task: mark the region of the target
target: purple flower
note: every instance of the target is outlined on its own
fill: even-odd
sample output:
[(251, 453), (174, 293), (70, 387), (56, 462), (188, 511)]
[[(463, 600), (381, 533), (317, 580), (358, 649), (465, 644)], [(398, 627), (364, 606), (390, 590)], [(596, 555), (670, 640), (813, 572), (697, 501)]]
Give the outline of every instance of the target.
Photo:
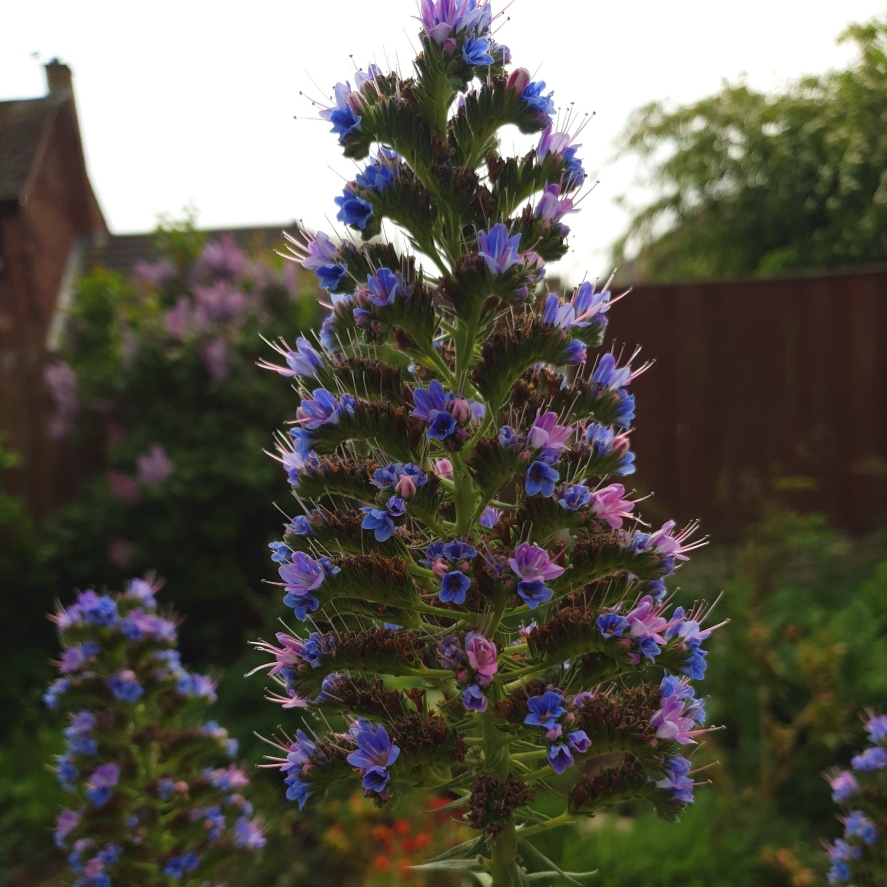
[(526, 472), (525, 489), (527, 495), (532, 496), (540, 493), (546, 498), (552, 496), (556, 485), (560, 479), (558, 471), (544, 462), (537, 460), (532, 463)]
[(413, 401), (414, 405), (412, 413), (415, 417), (428, 422), (432, 421), (433, 417), (437, 412), (446, 411), (448, 405), (454, 398), (453, 393), (446, 391), (438, 380), (434, 379), (430, 382), (427, 390), (418, 388), (413, 391)]
[(345, 224), (361, 230), (365, 229), (367, 224), (374, 215), (372, 205), (346, 188), (340, 196), (333, 200), (339, 208), (337, 215), (337, 220)]
[(504, 224), (498, 223), (491, 228), (489, 232), (482, 231), (478, 233), (477, 238), (479, 249), (479, 255), (483, 257), (487, 268), (493, 276), (498, 276), (512, 267), (522, 263), (518, 256), (518, 251), (521, 235), (519, 233), (509, 237), (508, 230)]
[(542, 159), (550, 153), (557, 155), (562, 160), (564, 167), (563, 186), (568, 189), (574, 187), (586, 177), (581, 161), (576, 155), (581, 145), (573, 143), (573, 137), (564, 132), (553, 132), (550, 123), (541, 136), (537, 151), (538, 159)]
[(227, 379), (230, 371), (230, 365), (228, 361), (227, 343), (224, 338), (218, 337), (201, 345), (199, 351), (205, 367), (213, 381), (219, 384)]
[(591, 508), (596, 517), (608, 524), (611, 528), (618, 529), (622, 527), (624, 519), (629, 518), (635, 502), (623, 498), (625, 494), (624, 487), (620, 484), (612, 484), (595, 491), (592, 495)]
[(669, 791), (675, 800), (685, 804), (692, 803), (693, 799), (692, 791), (693, 781), (689, 777), (690, 762), (682, 757), (678, 757), (666, 760), (666, 776), (655, 783), (657, 787)]
[(619, 637), (625, 634), (630, 627), (628, 621), (621, 615), (613, 613), (599, 615), (596, 620), (596, 624), (601, 634), (606, 638), (615, 637)]
[(411, 294), (410, 288), (406, 286), (400, 273), (396, 273), (387, 268), (382, 268), (375, 274), (370, 276), (366, 282), (370, 292), (369, 299), (377, 307), (383, 307), (392, 304), (397, 297), (408, 299)]
[(101, 765), (94, 770), (87, 783), (86, 797), (94, 807), (104, 806), (110, 798), (112, 788), (116, 786), (119, 780), (120, 770), (117, 764), (110, 763)]
[(551, 411), (541, 415), (537, 410), (536, 419), (527, 434), (527, 445), (536, 450), (551, 449), (559, 452), (567, 448), (567, 442), (575, 429), (570, 425), (561, 425), (557, 424), (558, 415)]
[(344, 141), (347, 135), (361, 128), (361, 117), (356, 114), (352, 105), (356, 104), (349, 82), (343, 83), (337, 83), (334, 89), (336, 104), (332, 108), (320, 110), (320, 117), (327, 120), (333, 124), (330, 131), (338, 136), (340, 144)]
[(173, 474), (174, 467), (161, 444), (153, 444), (148, 451), (137, 457), (138, 476), (142, 483), (149, 486), (160, 486)]
[(482, 686), (488, 685), (492, 680), (494, 674), (498, 671), (497, 652), (496, 645), (479, 632), (468, 632), (465, 638), (465, 651), (470, 666), (478, 675), (478, 683)]
[(466, 710), (481, 713), (486, 711), (488, 704), (487, 700), (478, 684), (473, 684), (463, 689), (463, 703)]
[(540, 696), (532, 696), (528, 698), (527, 703), (530, 712), (524, 719), (525, 724), (551, 729), (555, 727), (557, 722), (566, 710), (562, 704), (563, 698), (560, 692), (556, 690), (548, 690)]
[(470, 29), (480, 36), (489, 28), (491, 19), (491, 10), (486, 0), (422, 0), (421, 9), (421, 21), (425, 32), (429, 38), (442, 45), (450, 37)]
[(543, 188), (542, 195), (539, 199), (536, 206), (536, 215), (545, 222), (558, 223), (564, 215), (579, 211), (574, 208), (573, 201), (568, 197), (561, 197), (561, 186), (556, 183), (547, 185)]
[(348, 763), (362, 771), (363, 778), (362, 783), (365, 790), (382, 794), (391, 779), (387, 769), (398, 759), (400, 749), (391, 742), (383, 725), (361, 718), (350, 727), (350, 733), (359, 748), (347, 756)]
[(520, 578), (526, 580), (547, 580), (556, 578), (563, 574), (564, 568), (553, 563), (545, 550), (528, 542), (524, 542), (519, 545), (515, 552), (514, 557), (510, 558), (508, 562), (514, 573)]
[(464, 603), (467, 591), (471, 584), (470, 578), (460, 571), (450, 571), (443, 578), (439, 597), (441, 601), (454, 603), (460, 605)]
[(583, 730), (577, 730), (569, 732), (565, 737), (569, 747), (573, 752), (580, 753), (585, 753), (591, 745), (591, 741)]
[(354, 399), (348, 394), (344, 394), (339, 402), (327, 389), (319, 388), (312, 392), (313, 397), (303, 399), (297, 411), (297, 419), (306, 429), (315, 430), (325, 424), (338, 424), (340, 418), (343, 413), (349, 416), (354, 416), (355, 404)]
[(826, 777), (832, 792), (832, 799), (837, 803), (843, 803), (850, 797), (858, 792), (859, 786), (855, 776), (850, 771), (841, 771)]
[(281, 565), (278, 571), (281, 578), (289, 595), (302, 596), (320, 587), (326, 577), (326, 573), (322, 565), (303, 552), (296, 552), (292, 557), (292, 562)]
[(490, 529), (495, 526), (499, 518), (500, 510), (489, 506), (485, 508), (478, 521), (479, 524), (484, 527)]
[(615, 357), (610, 353), (606, 353), (600, 359), (592, 377), (593, 381), (607, 390), (616, 391), (626, 386), (632, 378), (631, 368), (627, 366), (621, 368), (617, 367)]
[(272, 347), (285, 359), (287, 366), (285, 367), (262, 360), (257, 363), (261, 368), (273, 370), (282, 376), (293, 377), (316, 378), (319, 369), (323, 368), (324, 364), (322, 356), (313, 348), (308, 340), (300, 336), (296, 340), (296, 350), (291, 350), (282, 338), (279, 343), (273, 343)]
[(887, 715), (872, 716), (865, 725), (866, 730), (872, 742), (883, 742), (887, 741)]
[(547, 757), (548, 763), (557, 774), (563, 774), (568, 768), (574, 764), (574, 760), (568, 746), (564, 744), (553, 744), (549, 746)]
[(266, 840), (261, 829), (254, 820), (250, 820), (245, 816), (240, 816), (235, 824), (234, 831), (234, 839), (235, 847), (248, 849), (254, 851), (260, 850), (266, 845)]

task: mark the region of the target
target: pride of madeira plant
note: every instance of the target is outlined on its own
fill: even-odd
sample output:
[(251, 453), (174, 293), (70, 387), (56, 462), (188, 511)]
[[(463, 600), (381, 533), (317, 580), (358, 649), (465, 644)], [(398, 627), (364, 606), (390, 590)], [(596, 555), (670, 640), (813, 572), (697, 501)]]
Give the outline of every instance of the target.
[[(293, 631), (259, 645), (280, 688), (271, 698), (288, 708), (317, 712), (316, 727), (288, 731), (272, 764), (284, 772), (290, 798), (302, 807), (320, 800), (333, 781), (359, 778), (368, 797), (386, 804), (414, 786), (444, 791), (481, 835), (423, 866), (474, 874), (479, 882), (503, 887), (559, 877), (577, 882), (532, 846), (531, 836), (627, 799), (645, 799), (670, 820), (692, 801), (693, 769), (683, 752), (703, 730), (703, 707), (689, 682), (704, 677), (702, 611), (670, 610), (663, 580), (695, 545), (671, 521), (655, 532), (645, 531), (623, 486), (610, 480), (634, 472), (627, 434), (635, 409), (627, 387), (635, 372), (610, 352), (589, 361), (588, 351), (601, 346), (612, 295), (585, 282), (567, 299), (539, 288), (546, 264), (564, 256), (568, 229), (563, 222), (585, 180), (574, 137), (555, 126), (552, 93), (521, 68), (506, 72), (511, 53), (491, 37), (492, 10), (483, 0), (422, 0), (420, 46), (412, 79), (371, 67), (335, 89), (335, 105), (322, 110), (347, 157), (368, 162), (337, 198), (338, 219), (358, 235), (339, 243), (322, 233), (291, 244), (295, 259), (316, 273), (334, 303), (317, 348), (304, 338), (276, 346), (286, 365), (264, 364), (293, 379), (301, 399), (292, 428), (279, 438), (279, 453), (298, 505), (281, 542), (271, 545), (288, 606), (294, 613)], [(507, 124), (541, 138), (525, 157), (501, 157), (496, 133)], [(412, 247), (403, 251), (379, 235), (386, 217)]]
[(217, 723), (205, 720), (205, 708), (216, 699), (213, 680), (183, 668), (176, 645), (176, 621), (158, 612), (154, 594), (159, 585), (135, 578), (124, 593), (113, 595), (84, 590), (68, 608), (60, 606), (51, 618), (57, 625), (64, 652), (57, 664), (61, 675), (43, 696), (51, 710), (66, 706), (71, 720), (65, 729), (66, 751), (58, 760), (57, 775), (62, 787), (78, 796), (76, 802), (58, 815), (55, 846), (68, 852), (74, 887), (108, 887), (126, 885), (196, 887), (240, 856), (260, 850), (266, 841), (242, 792), (249, 778), (229, 760), (237, 753), (237, 742)]

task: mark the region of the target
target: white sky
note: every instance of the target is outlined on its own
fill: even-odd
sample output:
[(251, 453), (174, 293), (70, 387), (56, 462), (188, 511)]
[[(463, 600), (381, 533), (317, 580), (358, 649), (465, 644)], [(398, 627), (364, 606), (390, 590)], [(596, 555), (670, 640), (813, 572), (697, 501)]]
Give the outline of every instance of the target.
[[(354, 165), (339, 155), (335, 138), (298, 92), (316, 96), (373, 59), (385, 69), (387, 57), (407, 70), (417, 45), (417, 0), (252, 0), (238, 4), (187, 0), (138, 3), (116, 0), (46, 0), (25, 3), (6, 1), (0, 33), (0, 99), (34, 97), (45, 94), (43, 63), (56, 56), (73, 68), (81, 126), (91, 179), (112, 231), (122, 233), (150, 230), (161, 213), (180, 215), (185, 204), (195, 205), (201, 227), (283, 224), (301, 218), (309, 227), (335, 229), (334, 197), (354, 174)], [(612, 203), (620, 193), (639, 198), (631, 162), (612, 163), (613, 141), (634, 108), (658, 98), (686, 102), (705, 96), (746, 71), (751, 86), (770, 91), (801, 75), (844, 65), (853, 54), (849, 47), (836, 48), (834, 40), (847, 24), (887, 12), (883, 0), (746, 0), (742, 3), (713, 0), (622, 0), (621, 4), (573, 0), (513, 0), (496, 39), (510, 46), (515, 64), (524, 66), (554, 89), (557, 103), (597, 114), (581, 138), (586, 170), (602, 184), (583, 202), (583, 211), (570, 219), (572, 250), (559, 269), (572, 277), (605, 275), (608, 247), (624, 228), (625, 214)]]

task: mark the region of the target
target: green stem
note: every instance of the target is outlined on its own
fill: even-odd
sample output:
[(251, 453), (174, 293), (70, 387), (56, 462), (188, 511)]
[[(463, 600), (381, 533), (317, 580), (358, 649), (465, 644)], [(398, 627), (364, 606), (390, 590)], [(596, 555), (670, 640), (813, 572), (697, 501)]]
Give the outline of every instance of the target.
[(504, 829), (496, 839), (492, 847), (491, 858), (491, 873), (494, 887), (517, 887), (512, 877), (512, 871), (514, 867), (517, 853), (517, 844), (514, 820), (509, 820), (505, 825)]
[(453, 468), (454, 494), (454, 502), (456, 510), (456, 535), (467, 535), (471, 530), (477, 496), (475, 486), (460, 454), (453, 454), (452, 462)]
[(562, 814), (547, 821), (547, 822), (521, 829), (519, 835), (521, 839), (546, 831), (550, 829), (575, 822), (574, 817), (565, 810)]

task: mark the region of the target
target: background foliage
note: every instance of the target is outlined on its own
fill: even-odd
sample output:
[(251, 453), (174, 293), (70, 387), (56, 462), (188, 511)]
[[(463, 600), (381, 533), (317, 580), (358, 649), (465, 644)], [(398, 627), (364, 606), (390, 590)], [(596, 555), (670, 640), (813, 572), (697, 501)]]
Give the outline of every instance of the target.
[(742, 83), (727, 85), (718, 93), (687, 106), (673, 107), (658, 101), (634, 111), (622, 137), (619, 150), (648, 163), (655, 198), (649, 205), (633, 209), (627, 234), (613, 248), (616, 263), (637, 254), (639, 276), (654, 282), (772, 275), (787, 271), (845, 267), (887, 261), (887, 18), (849, 27), (838, 42), (855, 42), (859, 55), (847, 69), (799, 80), (779, 95), (764, 95)]

